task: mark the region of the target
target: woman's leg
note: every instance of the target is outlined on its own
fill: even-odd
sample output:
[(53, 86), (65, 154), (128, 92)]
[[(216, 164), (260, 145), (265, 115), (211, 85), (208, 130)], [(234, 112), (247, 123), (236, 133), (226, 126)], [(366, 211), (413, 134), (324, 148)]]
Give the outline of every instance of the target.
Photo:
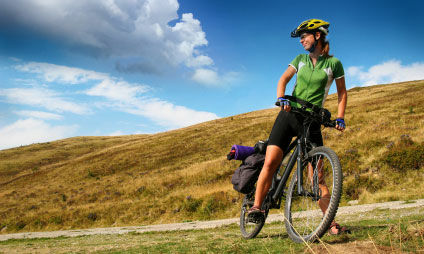
[[(323, 169), (322, 160), (319, 160), (317, 164), (319, 187), (319, 188), (321, 192), (321, 197), (318, 202), (318, 204), (323, 214), (325, 214), (325, 213), (328, 208), (331, 196), (329, 190), (325, 181), (325, 173)], [(313, 168), (311, 164), (309, 162), (308, 167), (308, 172), (309, 180), (312, 181), (313, 175)], [(331, 234), (336, 235), (340, 233), (339, 231), (343, 228), (339, 228), (335, 226), (331, 227), (330, 228)], [(333, 221), (333, 224), (336, 225), (336, 221)], [(348, 229), (344, 228), (344, 229), (345, 231)]]
[(260, 208), (269, 189), (271, 185), (273, 176), (277, 168), (280, 164), (282, 160), (283, 156), (283, 149), (288, 147), (291, 140), (293, 136), (297, 134), (298, 127), (298, 123), (297, 119), (293, 113), (288, 112), (281, 110), (278, 115), (275, 121), (269, 137), (269, 142), (267, 148), (265, 160), (264, 165), (259, 176), (256, 187), (255, 199), (254, 206)]
[(267, 193), (270, 187), (272, 182), (272, 178), (277, 168), (281, 162), (283, 154), (283, 152), (281, 148), (275, 145), (269, 145), (267, 148), (265, 160), (264, 165), (259, 176), (257, 183), (256, 189), (254, 206), (260, 208)]
[[(318, 204), (323, 213), (324, 215), (329, 205), (330, 199), (331, 196), (325, 181), (325, 173), (323, 170), (323, 162), (321, 158), (317, 163), (316, 168), (318, 172), (318, 180), (321, 197), (318, 202)], [(310, 162), (308, 165), (308, 176), (310, 181), (312, 182), (313, 174), (313, 170), (314, 170)]]

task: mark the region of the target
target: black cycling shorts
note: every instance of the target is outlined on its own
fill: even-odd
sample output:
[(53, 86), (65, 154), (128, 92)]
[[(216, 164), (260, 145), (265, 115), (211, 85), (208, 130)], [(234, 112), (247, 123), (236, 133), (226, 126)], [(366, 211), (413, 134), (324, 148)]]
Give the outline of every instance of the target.
[[(278, 115), (276, 119), (273, 127), (269, 137), (268, 145), (275, 145), (279, 147), (283, 150), (283, 154), (286, 154), (289, 145), (293, 137), (301, 135), (303, 131), (303, 117), (300, 115), (292, 112), (288, 112), (281, 110)], [(314, 143), (318, 146), (323, 146), (323, 141), (321, 131), (321, 126), (317, 123), (312, 123), (310, 128), (310, 132), (309, 137), (312, 143)]]

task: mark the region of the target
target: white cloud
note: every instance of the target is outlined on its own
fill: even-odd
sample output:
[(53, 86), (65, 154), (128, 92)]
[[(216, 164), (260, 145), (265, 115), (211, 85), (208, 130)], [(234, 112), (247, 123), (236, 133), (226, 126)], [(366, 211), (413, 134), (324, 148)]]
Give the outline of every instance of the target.
[(63, 119), (63, 116), (56, 114), (48, 112), (36, 111), (28, 111), (22, 110), (24, 111), (20, 111), (14, 112), (18, 115), (26, 117), (39, 119), (50, 120), (59, 120)]
[(240, 74), (237, 72), (228, 72), (221, 76), (215, 71), (210, 69), (200, 68), (198, 70), (197, 68), (191, 78), (195, 82), (210, 86), (222, 86), (230, 84), (240, 79)]
[[(218, 118), (216, 114), (203, 111), (197, 111), (183, 106), (175, 105), (169, 102), (147, 95), (152, 89), (150, 86), (133, 83), (129, 83), (106, 74), (82, 69), (44, 63), (37, 63), (19, 64), (18, 70), (26, 72), (39, 74), (41, 78), (47, 81), (56, 81), (60, 83), (83, 83), (95, 80), (96, 84), (83, 92), (86, 95), (106, 98), (107, 102), (103, 103), (96, 102), (97, 105), (101, 105), (116, 110), (145, 117), (160, 125), (169, 129), (178, 128)], [(14, 103), (43, 107), (51, 111), (60, 112), (70, 112), (78, 114), (84, 114), (92, 111), (86, 106), (71, 102), (60, 97), (60, 95), (52, 90), (44, 88), (13, 88), (0, 90), (0, 96), (5, 96), (9, 102)], [(220, 80), (217, 74), (216, 77), (212, 77), (213, 82)]]
[(9, 57), (9, 59), (15, 62), (21, 62), (22, 60), (18, 58), (14, 57)]
[(125, 135), (123, 132), (118, 130), (118, 131), (113, 132), (107, 135), (108, 136), (120, 136)]
[[(208, 44), (205, 33), (202, 28), (199, 20), (195, 18), (192, 13), (183, 13), (180, 18), (177, 12), (179, 8), (178, 0), (139, 0), (75, 1), (16, 0), (12, 1), (0, 1), (0, 22), (6, 23), (8, 27), (24, 27), (33, 31), (31, 32), (47, 35), (84, 53), (91, 52), (95, 57), (100, 55), (114, 57), (119, 61), (125, 59), (136, 59), (134, 65), (121, 63), (119, 69), (131, 71), (154, 71), (159, 68), (163, 73), (171, 66), (183, 64), (189, 67), (198, 67), (213, 64), (213, 60), (205, 54), (200, 52), (200, 48)], [(62, 78), (71, 82), (78, 82), (78, 80), (70, 80), (63, 76), (58, 77), (54, 76), (49, 78)]]
[(202, 111), (198, 111), (182, 106), (175, 105), (171, 103), (162, 100), (156, 99), (151, 99), (146, 101), (139, 101), (127, 108), (128, 112), (131, 113), (144, 116), (152, 120), (160, 125), (171, 129), (176, 128), (183, 127), (219, 118), (216, 114), (208, 112)]
[(27, 118), (29, 119), (19, 120), (7, 126), (0, 128), (0, 149), (4, 149), (24, 145), (28, 145), (33, 143), (46, 142), (54, 140), (61, 139), (72, 136), (79, 127), (75, 125), (71, 126), (52, 126), (39, 119)]
[(196, 69), (192, 77), (192, 80), (196, 82), (208, 85), (219, 85), (219, 77), (216, 71), (215, 71), (208, 69)]
[(361, 82), (365, 86), (387, 83), (401, 82), (405, 81), (418, 80), (424, 79), (424, 63), (420, 62), (413, 63), (409, 65), (402, 65), (401, 61), (395, 60), (392, 60), (376, 65), (369, 68), (368, 70), (364, 71), (362, 66), (352, 66), (347, 69), (347, 73), (355, 78)]
[(83, 105), (69, 101), (63, 98), (55, 91), (44, 88), (39, 88), (36, 87), (32, 88), (18, 88), (0, 89), (0, 96), (6, 97), (9, 103), (36, 106), (45, 108), (48, 110), (58, 112), (69, 112), (77, 114), (86, 114), (90, 113), (90, 109)]
[(112, 79), (105, 79), (95, 86), (85, 92), (87, 95), (96, 96), (102, 96), (113, 100), (124, 101), (122, 102), (133, 100), (136, 95), (140, 94), (145, 93), (151, 89), (148, 86), (135, 84), (131, 84), (124, 81), (116, 81)]
[(84, 83), (90, 80), (101, 80), (106, 79), (110, 76), (108, 74), (91, 71), (83, 70), (83, 69), (64, 66), (46, 63), (32, 62), (14, 66), (16, 69), (23, 72), (41, 74), (44, 80), (48, 82), (56, 82), (73, 84), (77, 84)]
[(131, 84), (124, 82), (115, 82), (111, 80), (106, 80), (86, 91), (86, 95), (101, 96), (111, 101), (107, 106), (117, 110), (145, 117), (160, 125), (170, 129), (183, 127), (218, 118), (216, 114), (202, 111), (198, 111), (182, 106), (175, 105), (171, 103), (157, 98), (147, 97), (148, 96), (140, 97), (139, 95), (144, 93), (146, 89), (142, 86)]
[(207, 56), (201, 55), (193, 58), (190, 58), (186, 60), (186, 65), (189, 67), (199, 67), (211, 65), (213, 64), (213, 60), (209, 57)]

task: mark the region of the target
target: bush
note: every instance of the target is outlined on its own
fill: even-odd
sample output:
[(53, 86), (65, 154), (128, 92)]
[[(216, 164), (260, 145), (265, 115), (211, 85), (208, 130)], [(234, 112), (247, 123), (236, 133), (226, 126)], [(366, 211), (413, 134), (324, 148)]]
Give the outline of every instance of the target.
[(233, 205), (232, 200), (225, 192), (221, 191), (222, 192), (218, 192), (214, 193), (210, 196), (208, 198), (204, 203), (201, 210), (201, 215), (207, 219), (211, 217), (214, 214), (226, 209), (228, 207)]
[(23, 221), (20, 221), (15, 224), (16, 230), (22, 230), (26, 225), (27, 224)]
[(193, 198), (190, 196), (188, 196), (184, 202), (182, 209), (190, 213), (196, 212), (199, 206), (201, 206), (201, 205), (203, 201), (201, 199), (197, 199)]
[(390, 148), (387, 152), (383, 154), (383, 158), (382, 161), (390, 167), (398, 171), (404, 171), (414, 169), (416, 170), (424, 166), (424, 143), (418, 144), (413, 143), (410, 139), (404, 138), (399, 142)]
[(372, 193), (380, 189), (384, 186), (384, 182), (383, 180), (378, 178), (371, 175), (355, 175), (354, 177), (348, 180), (344, 183), (343, 190), (347, 198), (353, 200), (358, 199), (363, 190), (366, 190)]
[(87, 219), (91, 220), (92, 221), (96, 221), (98, 217), (96, 213), (90, 213), (87, 215)]
[(54, 224), (59, 225), (63, 223), (63, 220), (61, 216), (53, 216), (55, 217), (51, 217), (49, 221)]
[(37, 228), (43, 228), (46, 224), (45, 222), (38, 218), (34, 220), (33, 225)]

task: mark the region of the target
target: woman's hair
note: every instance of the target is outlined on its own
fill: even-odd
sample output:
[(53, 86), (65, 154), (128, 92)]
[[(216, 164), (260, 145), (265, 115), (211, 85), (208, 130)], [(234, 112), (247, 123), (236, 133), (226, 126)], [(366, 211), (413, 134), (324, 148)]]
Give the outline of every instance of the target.
[(330, 55), (329, 52), (330, 51), (329, 42), (330, 41), (326, 40), (325, 36), (322, 32), (321, 35), (321, 36), (319, 40), (321, 41), (322, 49), (323, 47), (322, 51), (322, 55), (326, 58), (333, 57), (333, 55)]

